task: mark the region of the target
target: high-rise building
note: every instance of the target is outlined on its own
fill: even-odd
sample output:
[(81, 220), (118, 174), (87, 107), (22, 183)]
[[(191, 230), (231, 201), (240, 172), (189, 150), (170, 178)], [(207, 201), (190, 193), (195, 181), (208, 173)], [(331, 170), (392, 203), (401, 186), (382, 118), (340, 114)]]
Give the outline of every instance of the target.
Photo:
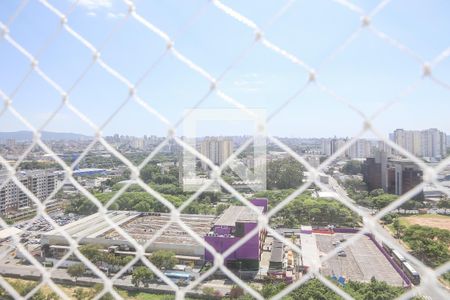
[[(203, 140), (200, 146), (200, 153), (202, 154), (212, 161), (213, 164), (219, 166), (225, 162), (227, 158), (231, 156), (233, 152), (233, 144), (231, 139), (224, 138), (208, 137)], [(202, 168), (207, 171), (208, 165), (202, 161)]]
[[(347, 139), (337, 139), (335, 138), (331, 140), (331, 154), (333, 155), (335, 153), (344, 146), (347, 141)], [(343, 153), (342, 155), (344, 155)]]
[(446, 156), (446, 135), (442, 132), (434, 128), (433, 129), (429, 129), (422, 131), (422, 157), (442, 158)]
[[(446, 156), (446, 135), (442, 132), (434, 128), (429, 129), (420, 131), (414, 130), (396, 129), (393, 134), (390, 135), (391, 140), (409, 152), (419, 157), (424, 157), (428, 158), (441, 159)], [(394, 151), (395, 154), (400, 155), (398, 152)]]
[(360, 158), (366, 158), (372, 156), (374, 146), (372, 142), (370, 140), (362, 139), (358, 139), (348, 148), (346, 152), (346, 156), (351, 159)]
[[(351, 145), (346, 149), (345, 153), (342, 153), (341, 157), (345, 156), (351, 159), (362, 158), (366, 158), (372, 156), (374, 148), (376, 148), (376, 142), (366, 139), (358, 139)], [(324, 139), (321, 140), (321, 153), (327, 156), (331, 156), (344, 146), (350, 140), (347, 138), (338, 138), (334, 137), (336, 138)]]
[[(405, 159), (392, 159), (389, 161), (388, 178), (388, 188), (387, 192), (398, 195), (402, 195), (421, 183), (422, 181), (423, 171), (414, 163), (409, 160)], [(423, 193), (418, 194), (413, 198), (423, 198)]]
[(325, 155), (330, 156), (337, 152), (338, 150), (344, 146), (347, 141), (347, 139), (339, 138), (334, 137), (336, 138), (328, 139), (323, 139), (321, 144), (322, 152)]
[(362, 167), (363, 179), (367, 186), (369, 191), (376, 189), (382, 188), (383, 190), (387, 191), (388, 187), (387, 170), (387, 161), (388, 163), (387, 153), (384, 151), (375, 151), (373, 157), (367, 158), (365, 162)]
[[(392, 194), (401, 195), (407, 192), (422, 182), (423, 171), (415, 163), (407, 159), (398, 159), (388, 158), (385, 152), (381, 151), (377, 151), (373, 158), (367, 158), (363, 166), (363, 179), (367, 186), (369, 191), (382, 188), (386, 192)], [(419, 193), (413, 198), (417, 198), (421, 199), (423, 197), (423, 193)]]
[[(56, 187), (56, 175), (53, 171), (35, 170), (27, 171), (18, 172), (16, 176), (21, 183), (41, 201), (45, 200), (53, 191)], [(10, 179), (6, 184), (7, 177), (7, 173), (0, 173), (0, 185), (4, 184), (3, 188), (0, 191), (0, 213), (5, 214), (16, 211), (23, 208), (32, 207), (34, 202), (12, 181)]]
[(331, 146), (330, 139), (322, 139), (321, 142), (321, 153), (327, 156), (330, 156), (331, 154)]
[(402, 147), (409, 152), (417, 156), (422, 156), (422, 135), (420, 131), (416, 131), (400, 129), (396, 129), (398, 130), (395, 130), (392, 136), (392, 140), (397, 144)]
[(16, 145), (16, 140), (14, 139), (7, 139), (6, 142), (7, 147), (14, 149)]

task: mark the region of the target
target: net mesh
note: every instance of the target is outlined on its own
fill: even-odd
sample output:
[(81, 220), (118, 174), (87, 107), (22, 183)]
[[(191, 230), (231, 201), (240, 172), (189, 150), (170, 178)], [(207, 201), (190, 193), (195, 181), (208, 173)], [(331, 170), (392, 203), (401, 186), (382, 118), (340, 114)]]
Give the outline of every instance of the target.
[[(450, 86), (435, 76), (432, 70), (450, 56), (450, 48), (445, 50), (430, 62), (425, 61), (411, 49), (374, 26), (371, 21), (389, 5), (389, 0), (381, 1), (370, 13), (346, 0), (333, 1), (360, 17), (360, 26), (341, 43), (319, 66), (318, 71), (311, 67), (300, 58), (279, 46), (264, 35), (265, 31), (288, 11), (294, 1), (288, 1), (275, 13), (264, 28), (220, 1), (205, 1), (204, 6), (211, 5), (227, 16), (254, 32), (254, 38), (248, 41), (248, 47), (216, 78), (177, 49), (171, 36), (141, 15), (132, 1), (124, 1), (128, 9), (124, 18), (111, 31), (105, 43), (97, 47), (76, 31), (70, 24), (70, 15), (79, 1), (74, 1), (68, 11), (60, 11), (50, 1), (40, 0), (39, 4), (60, 19), (60, 24), (53, 39), (49, 39), (42, 49), (47, 49), (60, 31), (66, 32), (92, 53), (92, 61), (86, 62), (86, 69), (68, 89), (62, 89), (57, 79), (51, 78), (39, 64), (39, 58), (42, 53), (32, 54), (9, 33), (9, 27), (29, 3), (23, 0), (6, 23), (0, 23), (2, 42), (9, 44), (28, 60), (30, 66), (29, 71), (12, 93), (8, 95), (0, 89), (4, 104), (1, 115), (8, 111), (33, 132), (33, 141), (15, 164), (10, 164), (5, 158), (0, 156), (0, 162), (9, 175), (2, 187), (10, 180), (15, 184), (34, 202), (37, 212), (36, 218), (42, 217), (67, 240), (70, 250), (62, 259), (51, 268), (45, 268), (28, 251), (16, 234), (12, 235), (13, 244), (40, 273), (42, 278), (39, 284), (23, 297), (0, 275), (0, 285), (15, 299), (29, 299), (46, 284), (62, 299), (70, 298), (53, 280), (51, 276), (64, 260), (74, 255), (103, 281), (103, 289), (94, 298), (98, 299), (109, 292), (116, 300), (123, 297), (113, 288), (115, 283), (131, 266), (140, 261), (172, 289), (178, 299), (183, 299), (188, 292), (198, 287), (200, 283), (220, 269), (235, 283), (256, 299), (263, 299), (262, 295), (225, 266), (224, 259), (263, 229), (301, 255), (301, 248), (269, 226), (268, 220), (314, 183), (323, 191), (332, 191), (319, 180), (319, 173), (347, 150), (363, 135), (370, 132), (395, 150), (422, 168), (424, 181), (372, 216), (358, 207), (344, 194), (336, 194), (335, 199), (362, 217), (364, 226), (360, 231), (321, 258), (321, 263), (325, 262), (368, 232), (391, 247), (395, 248), (414, 264), (422, 276), (421, 284), (405, 292), (399, 299), (407, 299), (417, 294), (432, 295), (446, 300), (450, 296), (440, 287), (439, 276), (450, 270), (450, 261), (435, 269), (429, 267), (397, 245), (378, 222), (381, 218), (410, 199), (429, 182), (448, 194), (447, 190), (437, 181), (437, 174), (450, 164), (450, 158), (444, 159), (434, 168), (428, 166), (420, 159), (388, 139), (374, 127), (374, 121), (394, 104), (413, 92), (421, 81), (429, 80), (450, 91)], [(252, 116), (252, 111), (219, 87), (218, 83), (241, 61), (249, 55), (249, 50), (258, 43), (309, 74), (308, 80), (300, 85), (296, 93), (287, 99), (268, 116), (267, 123), (312, 84), (358, 114), (361, 118), (361, 130), (341, 148), (316, 168), (279, 139), (266, 133), (264, 125), (259, 132), (266, 135), (269, 140), (298, 161), (309, 173), (308, 180), (264, 216), (244, 197), (220, 176), (229, 163), (252, 143), (251, 137), (222, 165), (218, 167), (195, 149), (175, 135), (176, 128), (182, 124), (185, 116), (173, 124), (139, 95), (139, 86), (143, 80), (165, 56), (172, 56), (210, 84), (210, 90), (199, 99), (192, 109), (200, 106), (213, 93), (224, 101)], [(139, 178), (140, 171), (169, 141), (173, 141), (212, 168), (217, 182), (244, 205), (258, 214), (258, 226), (223, 253), (219, 253), (180, 218), (181, 211), (194, 201), (207, 189), (209, 183), (202, 187), (178, 208)], [(98, 208), (98, 212), (111, 227), (135, 248), (135, 255), (132, 260), (113, 276), (109, 277), (79, 251), (79, 240), (75, 239), (53, 220), (46, 211), (45, 202), (54, 197), (61, 187), (57, 187), (46, 200), (40, 201), (18, 178), (16, 170), (33, 148), (37, 146), (53, 157), (65, 172), (66, 179)], [(394, 98), (389, 100), (385, 106), (372, 115), (367, 115), (321, 82), (317, 75), (364, 30), (369, 31), (381, 40), (410, 57), (423, 69), (423, 75)], [(144, 255), (146, 247), (156, 240), (172, 224), (177, 224), (199, 244), (209, 251), (214, 257), (214, 264), (209, 270), (184, 287), (178, 286), (160, 270)], [(135, 165), (111, 145), (102, 134), (102, 130), (129, 101), (136, 103), (167, 127), (167, 136), (140, 165)], [(166, 43), (166, 50), (135, 84), (105, 61), (101, 55), (109, 40), (130, 18)], [(140, 244), (108, 216), (108, 207), (124, 193), (131, 184), (137, 184), (170, 210), (171, 220), (155, 233), (153, 237), (144, 244)], [(99, 127), (71, 102), (71, 92), (82, 80), (93, 64), (101, 68), (128, 88), (129, 95), (111, 116)], [(131, 171), (131, 181), (123, 186), (105, 206), (73, 177), (74, 168), (98, 142)], [(41, 131), (63, 108), (67, 108), (96, 133), (95, 137), (73, 164), (68, 166), (41, 138)], [(27, 88), (22, 84), (34, 72), (60, 95), (61, 102), (42, 127), (36, 128), (14, 108), (14, 96), (22, 89)], [(319, 272), (319, 266), (312, 266), (302, 278), (289, 285), (273, 298), (281, 299), (313, 277), (318, 279), (344, 299), (353, 299), (350, 295)], [(4, 228), (11, 227), (1, 218), (0, 225)]]

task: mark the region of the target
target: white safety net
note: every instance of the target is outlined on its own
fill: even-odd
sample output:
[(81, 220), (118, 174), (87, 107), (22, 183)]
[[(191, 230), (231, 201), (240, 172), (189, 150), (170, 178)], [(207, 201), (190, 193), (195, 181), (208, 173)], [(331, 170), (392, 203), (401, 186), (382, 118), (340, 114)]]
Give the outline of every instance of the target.
[[(312, 85), (361, 116), (361, 123), (354, 125), (363, 129), (317, 168), (312, 167), (307, 161), (279, 139), (266, 133), (266, 124), (259, 124), (260, 134), (265, 134), (268, 140), (297, 160), (309, 173), (307, 180), (290, 195), (264, 215), (220, 176), (221, 172), (227, 168), (228, 164), (252, 143), (252, 137), (246, 142), (221, 166), (217, 166), (175, 134), (186, 116), (172, 123), (139, 94), (139, 86), (142, 81), (132, 82), (102, 58), (102, 51), (109, 46), (107, 41), (99, 46), (94, 45), (71, 26), (71, 13), (80, 1), (74, 1), (68, 11), (60, 11), (52, 1), (42, 0), (36, 1), (61, 20), (55, 34), (42, 48), (45, 52), (57, 37), (59, 31), (65, 31), (91, 52), (92, 60), (86, 62), (86, 68), (69, 89), (63, 89), (56, 78), (51, 78), (39, 64), (41, 52), (35, 55), (21, 45), (9, 31), (15, 20), (29, 3), (24, 0), (6, 22), (0, 24), (1, 37), (0, 42), (9, 44), (28, 60), (31, 68), (13, 92), (9, 94), (0, 89), (0, 94), (4, 104), (0, 116), (8, 112), (22, 122), (34, 135), (33, 142), (14, 164), (9, 163), (6, 158), (0, 156), (0, 163), (8, 173), (8, 178), (3, 185), (12, 180), (34, 203), (37, 209), (36, 217), (42, 217), (69, 242), (70, 250), (57, 264), (50, 268), (43, 266), (22, 244), (18, 235), (12, 235), (13, 244), (42, 275), (40, 283), (23, 297), (0, 275), (0, 285), (15, 299), (29, 299), (44, 286), (49, 286), (62, 300), (71, 298), (52, 279), (52, 274), (64, 260), (74, 255), (103, 282), (103, 290), (94, 297), (98, 299), (108, 293), (118, 300), (123, 298), (114, 288), (115, 283), (131, 266), (141, 261), (172, 290), (177, 299), (184, 299), (187, 293), (198, 288), (205, 279), (220, 270), (247, 293), (257, 299), (264, 299), (260, 293), (224, 265), (224, 259), (263, 229), (301, 255), (301, 248), (269, 226), (269, 220), (313, 184), (323, 191), (332, 191), (319, 180), (319, 174), (365, 134), (370, 133), (376, 136), (390, 147), (422, 168), (424, 181), (372, 216), (362, 210), (344, 195), (338, 194), (335, 199), (362, 217), (364, 226), (359, 232), (322, 257), (321, 262), (326, 262), (366, 233), (371, 233), (379, 240), (399, 251), (417, 267), (422, 279), (421, 284), (406, 291), (399, 299), (406, 299), (419, 295), (429, 295), (443, 299), (449, 299), (449, 294), (442, 287), (439, 277), (450, 270), (450, 261), (434, 270), (398, 246), (394, 239), (385, 233), (379, 222), (381, 218), (410, 199), (427, 184), (433, 184), (448, 194), (448, 190), (437, 181), (437, 174), (450, 164), (450, 158), (444, 159), (435, 167), (429, 167), (423, 161), (390, 140), (374, 127), (374, 121), (394, 104), (413, 92), (421, 81), (428, 80), (450, 91), (450, 86), (435, 76), (432, 70), (450, 56), (450, 48), (446, 49), (430, 62), (425, 61), (410, 48), (374, 26), (372, 22), (380, 12), (386, 9), (391, 1), (383, 0), (373, 10), (368, 12), (348, 0), (333, 0), (339, 5), (360, 17), (360, 26), (349, 36), (326, 58), (318, 71), (298, 57), (267, 38), (264, 33), (276, 20), (283, 17), (291, 8), (293, 0), (288, 1), (275, 12), (266, 27), (262, 27), (236, 10), (220, 1), (205, 1), (205, 5), (209, 5), (254, 32), (253, 38), (248, 41), (248, 47), (217, 77), (178, 50), (173, 37), (168, 35), (165, 30), (154, 25), (151, 19), (144, 18), (132, 1), (123, 1), (128, 8), (123, 19), (109, 34), (109, 38), (118, 32), (123, 23), (132, 20), (166, 43), (166, 50), (158, 61), (171, 56), (186, 66), (194, 73), (201, 75), (210, 85), (209, 92), (199, 99), (192, 109), (199, 107), (212, 94), (253, 117), (253, 112), (220, 87), (220, 83), (237, 64), (251, 55), (250, 48), (259, 43), (273, 54), (286, 60), (309, 74), (308, 81), (299, 84), (297, 92), (269, 114), (268, 123), (300, 95)], [(219, 253), (180, 218), (181, 212), (209, 187), (207, 183), (178, 208), (140, 179), (140, 171), (170, 140), (174, 142), (211, 167), (216, 181), (235, 198), (258, 214), (258, 227), (234, 244), (224, 253)], [(16, 169), (34, 147), (39, 147), (52, 156), (65, 172), (65, 177), (75, 188), (98, 208), (98, 212), (115, 231), (126, 239), (135, 248), (135, 255), (132, 260), (110, 278), (79, 251), (79, 240), (75, 239), (51, 218), (46, 210), (45, 201), (40, 201), (18, 178)], [(346, 49), (362, 31), (368, 31), (385, 43), (400, 50), (403, 55), (412, 57), (423, 71), (416, 81), (396, 97), (387, 101), (385, 106), (372, 115), (367, 115), (320, 81), (320, 73), (335, 56)], [(214, 262), (211, 268), (186, 286), (178, 286), (153, 264), (145, 255), (145, 249), (166, 230), (171, 223), (176, 223), (214, 256)], [(139, 166), (134, 164), (111, 145), (102, 134), (102, 130), (128, 102), (134, 102), (154, 118), (158, 119), (167, 127), (167, 137)], [(142, 245), (108, 216), (108, 206), (120, 197), (131, 184), (136, 184), (159, 201), (170, 210), (171, 221), (160, 229), (150, 240)], [(93, 65), (101, 68), (128, 88), (130, 94), (103, 125), (99, 126), (79, 110), (71, 100), (71, 93)], [(105, 206), (73, 177), (74, 168), (98, 142), (129, 168), (132, 180), (121, 188)], [(65, 163), (41, 138), (41, 130), (63, 109), (69, 110), (96, 132), (95, 138), (71, 166)], [(60, 95), (61, 103), (41, 128), (35, 128), (14, 106), (14, 96), (22, 89), (27, 88), (23, 84), (31, 73), (39, 76)], [(354, 299), (350, 295), (321, 273), (318, 266), (313, 266), (301, 279), (294, 282), (272, 298), (281, 299), (312, 278), (318, 279), (344, 299)], [(0, 218), (0, 224), (4, 229), (13, 227)], [(46, 200), (53, 198), (61, 187), (58, 187)], [(145, 72), (144, 77), (152, 72), (153, 66)]]

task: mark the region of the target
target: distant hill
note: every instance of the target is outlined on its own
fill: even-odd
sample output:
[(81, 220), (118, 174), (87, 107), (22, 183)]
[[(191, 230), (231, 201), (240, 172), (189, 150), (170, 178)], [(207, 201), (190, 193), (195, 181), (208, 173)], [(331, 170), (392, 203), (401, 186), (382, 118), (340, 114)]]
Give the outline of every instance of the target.
[[(68, 133), (54, 132), (42, 131), (42, 139), (45, 140), (90, 140), (93, 138), (88, 136), (80, 134), (72, 133)], [(2, 141), (10, 139), (13, 139), (17, 141), (28, 141), (32, 140), (33, 136), (32, 131), (16, 131), (14, 132), (0, 132), (0, 140)]]

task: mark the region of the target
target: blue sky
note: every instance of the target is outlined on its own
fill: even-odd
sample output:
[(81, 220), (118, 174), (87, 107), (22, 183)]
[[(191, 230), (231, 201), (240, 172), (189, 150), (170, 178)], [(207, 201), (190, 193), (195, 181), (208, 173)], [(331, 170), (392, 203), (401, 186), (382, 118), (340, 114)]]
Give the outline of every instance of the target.
[[(187, 57), (217, 78), (254, 40), (254, 32), (216, 8), (208, 0), (142, 0), (135, 3), (138, 13), (175, 39), (175, 47)], [(318, 80), (367, 114), (371, 114), (418, 79), (422, 73), (421, 65), (412, 58), (368, 31), (364, 29), (358, 37), (331, 61), (318, 70)], [(315, 69), (360, 26), (360, 15), (331, 0), (296, 0), (278, 20), (268, 26), (273, 16), (287, 1), (229, 0), (222, 2), (246, 16), (265, 29), (265, 35), (269, 40), (300, 58)], [(103, 45), (100, 57), (132, 82), (136, 82), (165, 51), (165, 42), (130, 17), (117, 29), (127, 12), (127, 8), (120, 0), (81, 0), (68, 16), (68, 24), (96, 47)], [(9, 25), (10, 35), (33, 55), (38, 55), (40, 68), (64, 89), (68, 89), (90, 64), (92, 57), (91, 52), (64, 30), (58, 31), (60, 20), (38, 1), (31, 0), (12, 22), (8, 21), (19, 5), (21, 1), (0, 1), (0, 22)], [(266, 109), (268, 115), (300, 88), (308, 78), (307, 71), (257, 43), (242, 61), (231, 69), (219, 84), (221, 90), (248, 107)], [(430, 61), (450, 46), (450, 1), (393, 0), (372, 21), (373, 25), (410, 48), (426, 61)], [(351, 136), (361, 129), (362, 118), (347, 107), (312, 84), (271, 121), (268, 127), (270, 133), (278, 136), (305, 137)], [(169, 53), (149, 74), (139, 86), (138, 93), (145, 101), (172, 122), (177, 121), (186, 109), (191, 107), (209, 90), (209, 82), (183, 64)], [(373, 124), (386, 135), (396, 128), (419, 129), (435, 127), (450, 133), (450, 90), (437, 85), (428, 79), (423, 79), (415, 91), (380, 116)], [(70, 94), (71, 103), (98, 125), (103, 124), (127, 97), (128, 88), (95, 64)], [(13, 97), (13, 106), (35, 126), (40, 126), (58, 106), (61, 100), (60, 95), (36, 74), (32, 73)], [(103, 130), (104, 134), (165, 135), (166, 127), (134, 102), (129, 102)], [(26, 58), (4, 40), (0, 40), (0, 89), (10, 96), (26, 75), (30, 65)], [(44, 130), (67, 131), (92, 134), (92, 130), (69, 110), (65, 108), (58, 113)], [(249, 134), (250, 126), (238, 126), (218, 121), (202, 127), (202, 134)], [(8, 111), (0, 119), (0, 131), (9, 131), (26, 129)], [(450, 85), (450, 59), (446, 59), (433, 70), (433, 75)], [(201, 108), (226, 108), (233, 107), (213, 93), (202, 103)], [(51, 4), (66, 13), (74, 2), (63, 0), (49, 0)], [(353, 1), (367, 13), (375, 8), (380, 1)]]

